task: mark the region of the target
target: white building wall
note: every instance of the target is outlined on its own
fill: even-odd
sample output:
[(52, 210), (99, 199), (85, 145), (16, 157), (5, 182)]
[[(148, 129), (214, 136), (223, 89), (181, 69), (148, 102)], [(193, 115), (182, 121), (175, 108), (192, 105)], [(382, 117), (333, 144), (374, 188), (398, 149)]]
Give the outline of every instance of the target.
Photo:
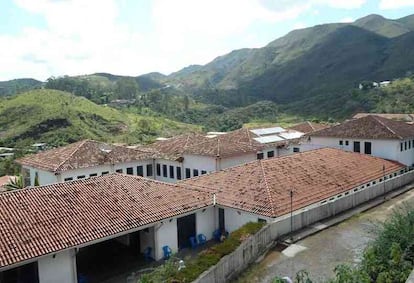
[(147, 247), (151, 247), (152, 249), (151, 253), (152, 253), (151, 257), (155, 258), (155, 241), (154, 243), (155, 238), (154, 231), (154, 227), (149, 227), (149, 228), (142, 230), (140, 230), (140, 252), (143, 253)]
[(196, 214), (196, 231), (197, 235), (199, 234), (203, 234), (206, 236), (207, 240), (210, 240), (213, 236), (213, 232), (217, 229), (218, 225), (216, 219), (215, 207), (209, 207), (204, 210), (198, 211)]
[(224, 158), (220, 159), (220, 170), (223, 169), (239, 165), (247, 163), (252, 161), (257, 160), (257, 154), (255, 153), (250, 153), (246, 154), (240, 155)]
[[(311, 137), (312, 140), (303, 142), (300, 146), (300, 151), (304, 151), (316, 149), (326, 147), (331, 147), (353, 152), (354, 148), (354, 141), (359, 141), (361, 153), (364, 153), (364, 142), (371, 142), (371, 148), (372, 152), (371, 155), (374, 156), (397, 161), (402, 163), (406, 165), (412, 165), (414, 162), (414, 142), (412, 139), (402, 140), (391, 140), (393, 139), (386, 140), (358, 139), (341, 138), (319, 137)], [(411, 147), (405, 150), (405, 145), (403, 146), (404, 150), (400, 152), (400, 142), (404, 143), (406, 141), (411, 141)], [(339, 141), (342, 141), (342, 145), (339, 144)]]
[[(177, 182), (177, 167), (180, 167), (182, 171), (182, 179), (184, 179), (184, 174), (182, 167), (182, 163), (176, 161), (163, 159), (156, 159), (154, 169), (155, 179), (161, 181), (166, 182), (173, 183)], [(174, 166), (174, 174), (172, 177), (170, 174), (170, 166)], [(160, 164), (160, 173), (158, 176), (157, 171), (157, 164)], [(163, 165), (167, 165), (165, 174), (164, 170)]]
[(36, 168), (23, 166), (23, 168), (28, 169), (30, 172), (30, 184), (25, 184), (25, 186), (34, 186), (36, 173), (36, 171), (38, 175), (39, 185), (45, 185), (54, 183), (58, 182), (58, 176), (57, 176), (53, 173), (48, 171), (40, 170)]
[(192, 178), (193, 176), (193, 169), (198, 169), (199, 173), (200, 176), (201, 174), (202, 169), (203, 170), (207, 172), (213, 172), (217, 170), (218, 164), (216, 166), (216, 159), (217, 158), (208, 156), (194, 155), (184, 154), (184, 158), (183, 167), (186, 168), (190, 168), (191, 170)]
[(38, 267), (39, 283), (57, 283), (55, 282), (64, 283), (77, 283), (76, 260), (75, 249), (65, 251), (56, 254), (45, 257), (38, 260)]
[(163, 258), (163, 251), (162, 247), (168, 245), (171, 249), (174, 254), (178, 251), (178, 240), (177, 225), (177, 221), (174, 217), (174, 219), (166, 220), (163, 221), (155, 227), (155, 260), (159, 260)]
[(227, 208), (224, 208), (225, 227), (226, 231), (230, 233), (236, 230), (245, 224), (249, 222), (258, 222), (259, 219), (263, 219), (267, 221), (268, 221), (272, 220), (270, 218), (262, 217), (239, 210), (234, 209), (225, 207)]

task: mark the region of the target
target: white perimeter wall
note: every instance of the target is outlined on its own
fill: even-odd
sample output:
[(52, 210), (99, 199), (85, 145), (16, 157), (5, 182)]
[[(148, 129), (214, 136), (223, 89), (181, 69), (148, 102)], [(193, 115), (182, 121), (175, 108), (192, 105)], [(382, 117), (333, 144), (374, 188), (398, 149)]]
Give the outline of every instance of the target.
[(38, 259), (38, 267), (39, 283), (77, 283), (76, 260), (75, 249), (65, 251), (55, 254), (55, 258), (53, 255)]

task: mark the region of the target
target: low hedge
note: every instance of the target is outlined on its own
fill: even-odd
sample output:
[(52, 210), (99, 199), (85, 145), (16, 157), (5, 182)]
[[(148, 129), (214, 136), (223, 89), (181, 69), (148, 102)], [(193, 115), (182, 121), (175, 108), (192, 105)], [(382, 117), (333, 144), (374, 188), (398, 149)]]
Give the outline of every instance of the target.
[(232, 252), (246, 239), (260, 230), (265, 224), (261, 222), (250, 222), (231, 233), (228, 238), (221, 243), (200, 252), (196, 257), (185, 262), (186, 267), (180, 271), (178, 271), (178, 263), (179, 259), (174, 257), (166, 261), (164, 265), (157, 268), (151, 273), (143, 275), (138, 282), (141, 283), (156, 283), (160, 282), (179, 283), (185, 283), (194, 281), (202, 273), (207, 270), (212, 266), (218, 263), (219, 260), (226, 255)]

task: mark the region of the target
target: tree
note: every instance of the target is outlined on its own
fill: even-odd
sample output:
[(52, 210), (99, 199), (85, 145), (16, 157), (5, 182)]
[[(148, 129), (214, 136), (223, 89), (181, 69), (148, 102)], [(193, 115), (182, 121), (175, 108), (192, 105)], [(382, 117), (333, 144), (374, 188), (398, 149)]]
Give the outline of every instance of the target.
[(116, 86), (115, 88), (117, 95), (118, 98), (123, 99), (135, 99), (137, 94), (138, 94), (139, 88), (138, 84), (134, 78), (121, 78), (116, 82)]
[(23, 184), (23, 180), (22, 176), (19, 175), (14, 178), (10, 178), (10, 179), (9, 183), (5, 185), (6, 190), (10, 190), (21, 189), (24, 187)]

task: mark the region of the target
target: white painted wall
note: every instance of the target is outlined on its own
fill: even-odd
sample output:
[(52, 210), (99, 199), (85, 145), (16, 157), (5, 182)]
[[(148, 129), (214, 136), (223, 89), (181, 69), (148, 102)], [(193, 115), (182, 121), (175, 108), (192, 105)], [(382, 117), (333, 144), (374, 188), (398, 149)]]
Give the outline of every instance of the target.
[(266, 219), (264, 220), (269, 221), (272, 219), (264, 217), (263, 217), (249, 213), (243, 211), (225, 207), (224, 209), (225, 221), (225, 229), (230, 233), (236, 230), (245, 224), (249, 222), (258, 222), (259, 218), (262, 219)]
[[(411, 144), (411, 148), (406, 150), (400, 151), (400, 143), (406, 140), (391, 140), (393, 139), (386, 140), (358, 139), (339, 138), (321, 137), (311, 137), (312, 140), (303, 142), (300, 146), (301, 151), (311, 150), (325, 147), (329, 147), (336, 148), (348, 151), (353, 151), (354, 141), (359, 141), (360, 145), (361, 153), (365, 152), (364, 151), (364, 142), (371, 142), (372, 146), (372, 156), (374, 156), (397, 161), (402, 163), (406, 165), (412, 165), (414, 162), (414, 150), (413, 141)], [(343, 145), (339, 145), (339, 140), (343, 140)], [(407, 139), (407, 141), (411, 140), (412, 141), (414, 138), (412, 139)], [(346, 141), (348, 141), (348, 145), (346, 145)]]
[(151, 247), (152, 249), (152, 257), (155, 258), (155, 244), (154, 239), (155, 241), (154, 227), (150, 227), (147, 229), (142, 230), (138, 233), (140, 233), (140, 252), (143, 253), (147, 247)]
[(25, 184), (25, 186), (34, 186), (36, 171), (38, 174), (39, 178), (38, 178), (40, 186), (41, 185), (45, 185), (54, 183), (58, 182), (58, 175), (57, 177), (54, 173), (42, 170), (37, 169), (32, 167), (23, 166), (24, 169), (28, 169), (30, 172), (30, 184)]
[[(155, 179), (160, 181), (172, 183), (178, 182), (177, 181), (176, 167), (180, 167), (182, 168), (182, 164), (179, 162), (171, 160), (161, 159), (156, 159), (154, 168)], [(173, 166), (174, 168), (174, 174), (173, 179), (170, 175), (169, 166)], [(157, 172), (157, 166), (156, 164), (160, 164), (161, 168), (160, 174), (158, 177)], [(166, 171), (167, 177), (164, 177), (163, 172), (163, 165), (167, 165)], [(183, 168), (182, 171), (182, 177), (184, 180), (184, 175)]]
[(178, 251), (178, 242), (177, 225), (177, 221), (175, 218), (170, 220), (165, 220), (155, 226), (155, 260), (159, 260), (163, 258), (163, 253), (162, 246), (168, 245), (171, 249), (174, 254)]
[(215, 212), (216, 208), (214, 207), (209, 207), (208, 209), (207, 207), (203, 213), (203, 210), (197, 212), (196, 215), (196, 231), (197, 235), (200, 234), (204, 234), (208, 240), (212, 239), (213, 233), (217, 228), (218, 226), (218, 218), (216, 222)]
[(207, 172), (213, 172), (217, 170), (216, 167), (216, 159), (215, 157), (196, 155), (184, 154), (184, 158), (183, 167), (186, 168), (190, 168), (191, 170), (192, 178), (193, 176), (193, 169), (198, 169), (199, 171), (200, 176), (201, 174), (201, 170), (205, 170)]
[[(256, 160), (257, 160), (257, 154), (255, 153), (249, 153), (247, 154), (239, 155), (225, 158), (221, 158), (219, 164), (220, 164), (219, 168), (220, 170), (223, 169), (239, 165), (250, 162)], [(266, 159), (266, 155), (265, 153), (265, 157)]]
[(38, 259), (38, 267), (39, 283), (57, 283), (55, 282), (64, 283), (77, 283), (76, 260), (75, 249), (65, 251), (55, 254), (55, 258), (53, 255)]

